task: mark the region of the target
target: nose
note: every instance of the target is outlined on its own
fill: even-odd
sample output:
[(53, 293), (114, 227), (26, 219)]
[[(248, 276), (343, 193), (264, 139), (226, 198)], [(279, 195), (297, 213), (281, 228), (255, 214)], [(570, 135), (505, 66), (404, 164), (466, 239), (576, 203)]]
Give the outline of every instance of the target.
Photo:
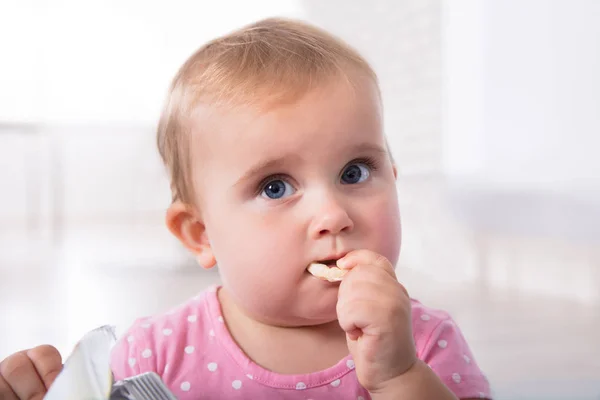
[(347, 210), (340, 202), (333, 198), (328, 198), (320, 204), (321, 205), (313, 216), (310, 226), (309, 232), (311, 237), (315, 239), (328, 235), (336, 235), (344, 232), (348, 232), (352, 230), (354, 226), (353, 220), (350, 217)]

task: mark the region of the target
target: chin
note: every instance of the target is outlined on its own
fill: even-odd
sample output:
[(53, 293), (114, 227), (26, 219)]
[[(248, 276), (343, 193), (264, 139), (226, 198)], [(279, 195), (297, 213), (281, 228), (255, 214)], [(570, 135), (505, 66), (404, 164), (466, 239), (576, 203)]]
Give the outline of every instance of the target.
[(300, 318), (292, 323), (291, 325), (298, 327), (302, 327), (303, 326), (307, 327), (314, 326), (325, 325), (335, 321), (337, 321), (337, 316), (335, 312), (334, 313), (326, 314), (315, 315), (305, 318)]
[(314, 325), (332, 322), (332, 321), (337, 320), (337, 313), (336, 309), (337, 303), (337, 291), (334, 298), (327, 298), (330, 296), (324, 296), (320, 302), (312, 304), (311, 308), (306, 310), (306, 313), (312, 321)]
[(333, 300), (327, 301), (322, 300), (318, 302), (311, 300), (299, 305), (287, 318), (283, 321), (278, 321), (280, 325), (293, 326), (313, 326), (326, 324), (337, 320), (337, 313), (336, 309), (337, 301), (337, 296)]

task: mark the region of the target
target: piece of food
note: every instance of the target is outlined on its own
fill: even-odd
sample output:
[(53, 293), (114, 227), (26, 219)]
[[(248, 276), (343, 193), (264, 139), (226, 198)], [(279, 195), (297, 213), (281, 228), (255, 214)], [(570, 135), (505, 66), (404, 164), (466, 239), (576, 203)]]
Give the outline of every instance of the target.
[(309, 273), (318, 278), (324, 280), (331, 282), (338, 282), (342, 280), (347, 271), (334, 266), (331, 267), (325, 264), (319, 263), (311, 263), (307, 269)]

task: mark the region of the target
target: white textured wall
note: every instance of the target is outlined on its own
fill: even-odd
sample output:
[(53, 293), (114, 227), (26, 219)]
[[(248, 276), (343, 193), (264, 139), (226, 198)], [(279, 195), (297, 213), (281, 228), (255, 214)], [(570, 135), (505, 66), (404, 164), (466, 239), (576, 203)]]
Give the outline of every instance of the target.
[(600, 189), (600, 161), (595, 152), (600, 145), (600, 74), (600, 3), (594, 0), (531, 0), (525, 1), (457, 0), (444, 3), (443, 45), (444, 59), (444, 170), (449, 176), (505, 187), (528, 190), (536, 189), (558, 191), (596, 191)]
[(40, 174), (41, 161), (38, 156), (39, 138), (35, 136), (35, 131), (29, 128), (19, 127), (5, 127), (0, 129), (0, 224), (6, 224), (9, 220), (13, 222), (27, 222), (29, 215), (38, 215), (40, 206), (38, 201), (39, 189), (35, 177)]
[(208, 3), (204, 1), (176, 0), (165, 2), (134, 0), (92, 2), (73, 0), (48, 1), (44, 0), (3, 0), (0, 4), (0, 121), (43, 122), (55, 125), (77, 123), (154, 123), (169, 81), (179, 66), (200, 44), (217, 35), (259, 18), (274, 14), (300, 16), (302, 12), (298, 0), (255, 0), (251, 2), (235, 0), (224, 0)]
[(516, 288), (522, 291), (568, 297), (584, 301), (598, 301), (600, 281), (600, 160), (596, 153), (600, 143), (600, 75), (600, 3), (593, 0), (530, 0), (526, 1), (454, 0), (443, 3), (442, 21), (443, 115), (442, 121), (443, 171), (460, 189), (455, 203), (461, 220), (473, 233), (473, 245), (477, 246), (479, 274), (483, 282), (496, 286)]
[(306, 18), (342, 37), (359, 50), (372, 64), (380, 78), (385, 110), (385, 129), (402, 174), (433, 174), (441, 172), (442, 159), (441, 126), (441, 27), (441, 0), (391, 0), (350, 2), (339, 0), (330, 1), (302, 0)]
[[(20, 226), (40, 218), (45, 222), (107, 221), (125, 218), (142, 219), (152, 212), (160, 217), (169, 200), (169, 189), (154, 144), (154, 129), (168, 85), (181, 63), (202, 44), (213, 37), (265, 16), (278, 15), (303, 17), (301, 5), (297, 0), (220, 1), (212, 4), (190, 0), (176, 0), (166, 3), (135, 0), (97, 2), (28, 0), (8, 0), (0, 2), (0, 159), (0, 223)], [(35, 127), (25, 134), (19, 124), (27, 124)]]

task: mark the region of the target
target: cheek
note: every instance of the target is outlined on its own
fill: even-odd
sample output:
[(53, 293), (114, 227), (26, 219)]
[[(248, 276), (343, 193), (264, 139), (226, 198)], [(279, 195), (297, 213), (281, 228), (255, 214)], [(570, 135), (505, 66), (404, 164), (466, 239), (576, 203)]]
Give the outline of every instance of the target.
[(243, 213), (228, 213), (214, 223), (216, 229), (209, 233), (216, 259), (233, 266), (237, 269), (249, 270), (266, 275), (284, 267), (285, 261), (296, 256), (297, 250), (294, 245), (298, 243), (294, 230), (290, 228), (290, 218), (279, 217), (275, 218), (268, 217), (257, 212), (247, 211)]
[(379, 253), (383, 255), (394, 265), (396, 265), (399, 257), (401, 242), (401, 222), (399, 208), (396, 195), (383, 199), (370, 207), (370, 211), (367, 217), (370, 232), (369, 237), (373, 238), (372, 247)]
[[(260, 214), (251, 213), (237, 214), (229, 213), (213, 220), (215, 229), (209, 231), (209, 237), (219, 268), (222, 280), (233, 296), (251, 312), (264, 315), (274, 314), (278, 311), (270, 308), (285, 307), (292, 289), (296, 285), (298, 273), (295, 269), (299, 250), (293, 232), (283, 230), (282, 223), (263, 218)], [(273, 301), (265, 302), (265, 293), (269, 293), (269, 298)]]

